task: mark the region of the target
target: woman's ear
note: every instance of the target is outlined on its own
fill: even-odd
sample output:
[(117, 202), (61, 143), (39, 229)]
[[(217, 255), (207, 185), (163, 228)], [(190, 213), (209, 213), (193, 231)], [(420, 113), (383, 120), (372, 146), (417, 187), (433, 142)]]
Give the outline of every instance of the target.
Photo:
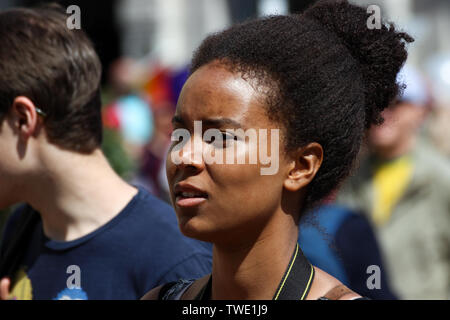
[(24, 96), (19, 96), (14, 99), (10, 113), (13, 126), (14, 126), (14, 130), (18, 133), (21, 138), (27, 139), (31, 136), (36, 133), (37, 126), (38, 122), (38, 115), (36, 111), (36, 107), (32, 101), (28, 98)]
[(289, 191), (297, 191), (307, 186), (313, 179), (317, 173), (323, 161), (323, 149), (321, 145), (315, 142), (299, 149), (293, 153), (293, 158), (288, 169), (288, 174), (284, 182), (284, 187)]

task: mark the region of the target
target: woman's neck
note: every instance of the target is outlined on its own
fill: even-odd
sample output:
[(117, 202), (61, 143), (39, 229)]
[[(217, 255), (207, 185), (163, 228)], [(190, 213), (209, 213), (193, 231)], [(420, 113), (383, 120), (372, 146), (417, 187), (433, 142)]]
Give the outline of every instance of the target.
[(256, 240), (243, 242), (239, 245), (214, 244), (213, 255), (212, 287), (211, 296), (212, 300), (268, 300), (272, 299), (279, 284), (285, 272), (296, 246), (298, 235), (298, 227), (287, 216), (285, 220), (266, 226), (264, 230)]

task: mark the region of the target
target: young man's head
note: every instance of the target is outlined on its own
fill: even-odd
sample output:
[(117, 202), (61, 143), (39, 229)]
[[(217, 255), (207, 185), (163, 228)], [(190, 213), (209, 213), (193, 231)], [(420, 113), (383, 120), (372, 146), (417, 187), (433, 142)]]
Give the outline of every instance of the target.
[(28, 174), (33, 174), (47, 148), (67, 150), (88, 155), (101, 146), (102, 134), (100, 91), (101, 64), (92, 44), (82, 30), (69, 29), (66, 24), (67, 16), (59, 8), (47, 7), (32, 9), (19, 8), (0, 12), (0, 208), (15, 202), (14, 195), (17, 191), (19, 181)]

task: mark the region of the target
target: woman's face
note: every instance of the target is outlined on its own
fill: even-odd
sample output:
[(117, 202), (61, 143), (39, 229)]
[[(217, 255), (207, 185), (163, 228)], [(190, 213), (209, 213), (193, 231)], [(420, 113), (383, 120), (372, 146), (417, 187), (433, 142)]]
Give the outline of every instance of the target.
[[(187, 81), (180, 95), (173, 123), (175, 129), (187, 129), (190, 134), (190, 140), (178, 152), (174, 151), (178, 142), (173, 142), (167, 158), (167, 174), (171, 195), (171, 199), (175, 209), (181, 231), (188, 236), (211, 242), (240, 240), (244, 237), (255, 237), (281, 207), (281, 196), (286, 173), (285, 162), (279, 151), (282, 147), (280, 129), (277, 138), (274, 129), (279, 129), (279, 125), (269, 119), (263, 106), (264, 98), (262, 94), (255, 91), (251, 85), (237, 74), (233, 73), (216, 63), (210, 63), (195, 71)], [(259, 154), (262, 145), (266, 146), (268, 155), (272, 156), (272, 162), (279, 161), (276, 172), (270, 175), (263, 175), (261, 169), (269, 167), (271, 164), (261, 164), (260, 157), (256, 163), (250, 163), (249, 154)], [(225, 159), (230, 149), (236, 147), (233, 161), (225, 160), (223, 164), (213, 163), (206, 158), (205, 154), (214, 155), (222, 151)], [(207, 129), (218, 129), (223, 136), (224, 142), (205, 140), (203, 135)], [(245, 132), (253, 131), (257, 133), (259, 142), (254, 139), (246, 139), (241, 135), (228, 134), (226, 129), (241, 129)], [(202, 132), (194, 131), (194, 121), (201, 121)], [(238, 163), (237, 158), (245, 154), (245, 164)], [(173, 160), (173, 153), (178, 153), (182, 163)], [(261, 133), (260, 129), (267, 129), (267, 136)]]

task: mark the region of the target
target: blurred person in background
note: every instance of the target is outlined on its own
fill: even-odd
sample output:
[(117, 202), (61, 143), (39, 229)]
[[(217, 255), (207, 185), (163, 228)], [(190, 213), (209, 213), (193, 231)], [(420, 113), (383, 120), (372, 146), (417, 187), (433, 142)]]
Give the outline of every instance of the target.
[[(368, 298), (380, 300), (393, 300), (397, 298), (392, 291), (387, 272), (385, 268), (378, 242), (371, 223), (365, 215), (341, 205), (336, 204), (330, 199), (319, 207), (307, 213), (300, 224), (298, 241), (305, 255), (312, 264), (323, 270), (336, 278), (352, 290)], [(379, 275), (379, 279), (369, 279), (373, 272), (374, 265)]]
[(429, 141), (450, 160), (450, 78), (450, 53), (439, 53), (430, 58), (426, 65), (427, 75), (428, 75), (433, 93), (433, 109), (426, 125)]
[(101, 64), (92, 44), (82, 30), (69, 30), (66, 25), (67, 16), (58, 5), (30, 9), (18, 8), (0, 12), (0, 209), (19, 203), (27, 203), (15, 211), (8, 220), (0, 247), (0, 299), (135, 299), (158, 284), (184, 277), (202, 276), (211, 270), (211, 253), (199, 242), (182, 236), (177, 227), (177, 222), (173, 209), (144, 190), (128, 184), (113, 171), (100, 148), (102, 141), (102, 128), (100, 86)]
[(338, 196), (338, 202), (366, 213), (374, 224), (394, 290), (401, 299), (448, 299), (450, 295), (450, 168), (448, 162), (435, 150), (420, 139), (419, 134), (421, 126), (428, 112), (429, 97), (423, 79), (419, 73), (410, 66), (406, 66), (398, 76), (398, 81), (405, 84), (406, 88), (393, 107), (383, 111), (384, 124), (372, 127), (368, 135), (368, 153), (363, 155), (358, 169), (351, 178), (345, 183)]

